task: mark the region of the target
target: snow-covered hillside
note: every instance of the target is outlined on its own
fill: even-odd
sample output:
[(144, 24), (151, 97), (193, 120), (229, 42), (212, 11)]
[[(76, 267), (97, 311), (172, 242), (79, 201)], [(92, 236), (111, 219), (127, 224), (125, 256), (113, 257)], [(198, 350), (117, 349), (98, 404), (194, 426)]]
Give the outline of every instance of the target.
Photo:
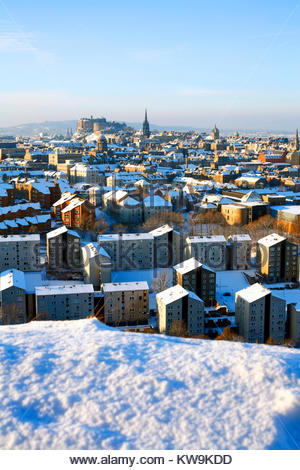
[(248, 449), (277, 448), (300, 448), (300, 411), (299, 400), (300, 378), (300, 351), (277, 347), (199, 340), (187, 340), (162, 336), (125, 333), (107, 328), (94, 319), (69, 322), (38, 322), (19, 326), (1, 327), (0, 357), (1, 376), (0, 445), (1, 449), (136, 449), (205, 449), (228, 448)]

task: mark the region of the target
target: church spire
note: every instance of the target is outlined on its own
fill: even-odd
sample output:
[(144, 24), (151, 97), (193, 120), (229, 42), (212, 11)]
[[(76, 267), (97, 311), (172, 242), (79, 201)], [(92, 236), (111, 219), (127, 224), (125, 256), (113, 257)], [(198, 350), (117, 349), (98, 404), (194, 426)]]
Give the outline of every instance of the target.
[(143, 137), (145, 138), (149, 138), (150, 136), (150, 128), (147, 116), (147, 109), (145, 109), (145, 118), (143, 124)]
[(295, 150), (299, 150), (299, 141), (298, 128), (296, 129), (295, 144)]

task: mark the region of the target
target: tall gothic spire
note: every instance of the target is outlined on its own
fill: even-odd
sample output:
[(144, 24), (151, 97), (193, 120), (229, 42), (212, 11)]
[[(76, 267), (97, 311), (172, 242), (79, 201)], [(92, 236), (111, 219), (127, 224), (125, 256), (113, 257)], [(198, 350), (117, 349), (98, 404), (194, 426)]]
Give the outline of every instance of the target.
[(147, 109), (145, 109), (145, 118), (143, 124), (143, 137), (148, 138), (150, 137), (150, 129), (148, 120), (147, 115)]
[(295, 144), (295, 150), (299, 150), (299, 141), (298, 128), (296, 129)]

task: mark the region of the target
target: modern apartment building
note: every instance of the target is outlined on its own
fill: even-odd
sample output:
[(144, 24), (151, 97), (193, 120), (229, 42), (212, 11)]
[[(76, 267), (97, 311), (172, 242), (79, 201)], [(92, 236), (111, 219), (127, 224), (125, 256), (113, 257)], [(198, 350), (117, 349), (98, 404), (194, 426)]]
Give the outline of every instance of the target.
[(185, 258), (188, 259), (194, 257), (199, 261), (207, 266), (212, 269), (216, 271), (226, 270), (226, 241), (224, 235), (207, 235), (205, 236), (192, 236), (188, 237), (186, 241), (185, 254)]
[(3, 272), (0, 275), (0, 325), (17, 324), (24, 323), (27, 321), (26, 308), (26, 290), (24, 277), (24, 273), (15, 269), (11, 269)]
[(91, 284), (94, 286), (95, 290), (99, 290), (101, 284), (111, 282), (111, 261), (110, 257), (102, 247), (92, 242), (81, 248), (82, 258), (82, 267), (84, 275), (84, 279), (85, 283)]
[(143, 324), (147, 324), (149, 315), (149, 288), (147, 282), (143, 281), (139, 282), (103, 283), (104, 305), (104, 322), (110, 325), (119, 326)]
[(36, 320), (72, 320), (85, 318), (93, 314), (94, 310), (94, 290), (91, 284), (68, 284), (64, 285), (54, 285), (40, 286), (35, 288), (36, 304)]
[(262, 343), (266, 342), (269, 337), (272, 337), (275, 341), (279, 343), (284, 339), (285, 331), (285, 312), (286, 302), (283, 300), (273, 295), (271, 291), (259, 283), (256, 283), (237, 292), (235, 298), (235, 306), (236, 322), (239, 328), (239, 334), (248, 342), (253, 343), (255, 342)]
[(300, 300), (299, 302), (290, 304), (287, 307), (287, 323), (286, 327), (287, 337), (288, 338), (294, 341), (296, 347), (300, 347)]
[(287, 282), (297, 282), (298, 262), (298, 249), (297, 244), (291, 242), (285, 238), (275, 233), (273, 233), (257, 241), (257, 264), (261, 274), (263, 275), (267, 283)]
[(238, 270), (246, 270), (251, 268), (251, 237), (247, 234), (236, 234), (228, 237), (227, 252), (227, 264), (229, 269)]
[(34, 234), (27, 234), (25, 235), (14, 235), (0, 236), (0, 272), (3, 271), (14, 268), (24, 272), (33, 271), (41, 271), (40, 256), (40, 235)]
[(111, 258), (112, 266), (112, 270), (129, 270), (152, 269), (154, 265), (154, 239), (152, 234), (148, 233), (136, 233), (134, 234), (107, 234), (98, 236), (98, 244), (105, 249), (105, 250)]
[(166, 268), (172, 266), (174, 257), (173, 228), (168, 225), (164, 225), (160, 227), (149, 232), (149, 233), (153, 235), (154, 241), (154, 267), (162, 268)]
[(216, 274), (214, 271), (202, 264), (194, 258), (191, 258), (173, 267), (173, 285), (179, 284), (184, 288), (195, 293), (199, 297), (203, 300), (206, 306), (211, 306), (215, 305), (216, 291)]
[(156, 295), (158, 328), (160, 333), (168, 334), (173, 323), (178, 321), (186, 326), (189, 333), (195, 335), (204, 334), (204, 302), (194, 293), (187, 290), (178, 284), (161, 292)]
[(81, 265), (80, 237), (76, 232), (69, 230), (65, 225), (48, 233), (46, 237), (47, 245), (48, 266), (50, 270), (54, 270), (58, 272), (62, 269), (74, 270), (77, 271), (80, 269)]

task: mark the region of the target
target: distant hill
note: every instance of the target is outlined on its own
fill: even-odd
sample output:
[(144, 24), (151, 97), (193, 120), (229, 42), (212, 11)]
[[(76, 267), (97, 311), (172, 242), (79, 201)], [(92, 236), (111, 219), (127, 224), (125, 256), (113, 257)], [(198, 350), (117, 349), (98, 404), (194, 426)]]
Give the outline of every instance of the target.
[(77, 126), (77, 120), (69, 120), (65, 121), (46, 121), (38, 123), (29, 123), (23, 124), (16, 126), (4, 127), (0, 128), (0, 135), (27, 136), (35, 136), (42, 132), (52, 135), (53, 134), (66, 134), (67, 129), (71, 129), (75, 130)]

